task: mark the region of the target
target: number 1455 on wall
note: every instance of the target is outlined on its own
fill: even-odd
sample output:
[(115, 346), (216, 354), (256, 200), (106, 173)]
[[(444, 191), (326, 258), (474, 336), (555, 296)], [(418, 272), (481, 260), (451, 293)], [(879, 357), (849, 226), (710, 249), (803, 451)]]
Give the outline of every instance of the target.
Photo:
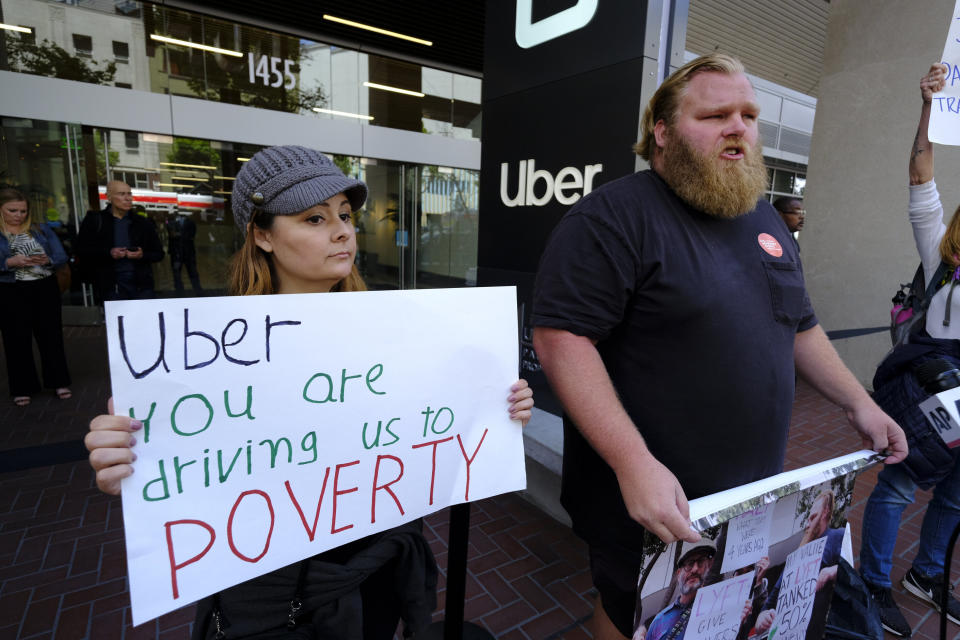
[(257, 56), (252, 52), (248, 52), (249, 83), (257, 84), (257, 78), (262, 79), (263, 86), (278, 87), (282, 85), (286, 89), (293, 89), (296, 85), (296, 78), (292, 70), (295, 61), (264, 55)]

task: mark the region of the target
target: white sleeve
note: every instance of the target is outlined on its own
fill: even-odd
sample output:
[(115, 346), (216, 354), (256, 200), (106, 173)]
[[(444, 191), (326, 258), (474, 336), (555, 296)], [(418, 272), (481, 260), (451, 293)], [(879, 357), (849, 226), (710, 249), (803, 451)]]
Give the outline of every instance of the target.
[(909, 203), (908, 212), (917, 248), (924, 270), (925, 281), (928, 286), (941, 261), (939, 250), (940, 241), (945, 233), (946, 228), (943, 221), (943, 208), (935, 182), (932, 180), (921, 185), (909, 185)]

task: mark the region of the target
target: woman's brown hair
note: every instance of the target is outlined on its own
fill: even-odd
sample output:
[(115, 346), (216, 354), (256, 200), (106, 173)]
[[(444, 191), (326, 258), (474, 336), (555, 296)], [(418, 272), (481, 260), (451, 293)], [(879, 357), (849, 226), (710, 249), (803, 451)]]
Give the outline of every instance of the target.
[[(230, 295), (264, 295), (276, 293), (276, 277), (271, 256), (256, 245), (254, 238), (254, 226), (267, 230), (272, 226), (274, 216), (256, 210), (247, 226), (243, 245), (234, 255), (231, 261), (228, 288)], [(330, 292), (349, 291), (366, 291), (367, 288), (354, 263), (349, 275), (334, 286)]]
[[(26, 222), (31, 232), (36, 231), (36, 226), (32, 219), (32, 215), (29, 206), (29, 202), (26, 196), (20, 190), (11, 187), (0, 188), (0, 206), (10, 202), (16, 202), (23, 201), (28, 204)], [(0, 230), (5, 234), (9, 235), (6, 225), (3, 221), (2, 216), (0, 216)]]
[(941, 240), (939, 249), (942, 261), (947, 264), (956, 267), (960, 262), (960, 207), (958, 207), (946, 228), (946, 232)]

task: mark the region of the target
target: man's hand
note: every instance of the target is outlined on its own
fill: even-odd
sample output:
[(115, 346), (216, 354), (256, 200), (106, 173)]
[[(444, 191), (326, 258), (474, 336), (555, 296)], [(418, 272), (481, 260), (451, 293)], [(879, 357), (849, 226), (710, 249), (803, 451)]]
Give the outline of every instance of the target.
[(674, 475), (662, 464), (648, 453), (625, 468), (616, 471), (619, 484), (629, 515), (646, 529), (668, 544), (679, 539), (691, 542), (700, 541), (700, 534), (693, 530), (690, 524), (688, 503), (682, 488)]
[(819, 591), (827, 584), (836, 580), (837, 574), (837, 564), (830, 567), (824, 567), (819, 573), (816, 585), (816, 590)]
[(758, 634), (768, 631), (774, 622), (776, 613), (775, 609), (768, 609), (760, 613), (755, 623), (754, 627)]
[(946, 82), (946, 74), (949, 68), (944, 64), (938, 63), (931, 66), (930, 71), (921, 79), (921, 94), (923, 102), (927, 104), (931, 104), (933, 94), (937, 93), (943, 90)]
[(886, 450), (888, 464), (902, 461), (907, 455), (907, 442), (902, 429), (886, 414), (879, 408), (856, 378), (845, 366), (820, 325), (796, 334), (794, 352), (797, 370), (800, 376), (831, 402), (843, 408), (849, 422), (863, 438), (864, 446), (879, 452)]
[(614, 389), (604, 364), (592, 340), (566, 331), (537, 326), (534, 332), (533, 341), (543, 369), (554, 391), (570, 417), (593, 448), (616, 474), (626, 508), (630, 517), (667, 543), (681, 539), (696, 542), (701, 536), (691, 528), (687, 500), (675, 476), (649, 452), (640, 433), (624, 409)]
[(884, 452), (888, 454), (884, 462), (890, 464), (901, 462), (907, 456), (908, 448), (906, 437), (902, 429), (878, 406), (871, 399), (867, 398), (856, 406), (846, 410), (846, 416), (849, 422), (861, 435), (864, 447), (879, 452)]
[(135, 251), (129, 250), (129, 248), (126, 252), (126, 258), (136, 260), (142, 259), (143, 255), (143, 249), (139, 246)]
[(126, 248), (122, 247), (113, 247), (110, 251), (111, 257), (116, 260), (121, 259), (127, 256), (127, 252)]

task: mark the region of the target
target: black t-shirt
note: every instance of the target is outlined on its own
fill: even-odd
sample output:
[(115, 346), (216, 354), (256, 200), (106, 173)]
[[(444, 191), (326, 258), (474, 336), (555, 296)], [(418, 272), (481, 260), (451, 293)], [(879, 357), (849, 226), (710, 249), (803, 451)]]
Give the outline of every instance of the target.
[[(655, 457), (675, 474), (690, 499), (770, 476), (782, 470), (795, 381), (793, 350), (795, 334), (818, 324), (805, 289), (797, 248), (778, 213), (764, 200), (750, 213), (731, 220), (718, 219), (693, 209), (680, 200), (656, 173), (647, 170), (606, 184), (579, 201), (559, 222), (542, 257), (535, 287), (533, 325), (556, 328), (594, 339), (619, 397)], [(572, 518), (576, 532), (588, 540), (611, 540), (635, 546), (643, 529), (628, 517), (614, 474), (565, 415), (562, 501)]]

